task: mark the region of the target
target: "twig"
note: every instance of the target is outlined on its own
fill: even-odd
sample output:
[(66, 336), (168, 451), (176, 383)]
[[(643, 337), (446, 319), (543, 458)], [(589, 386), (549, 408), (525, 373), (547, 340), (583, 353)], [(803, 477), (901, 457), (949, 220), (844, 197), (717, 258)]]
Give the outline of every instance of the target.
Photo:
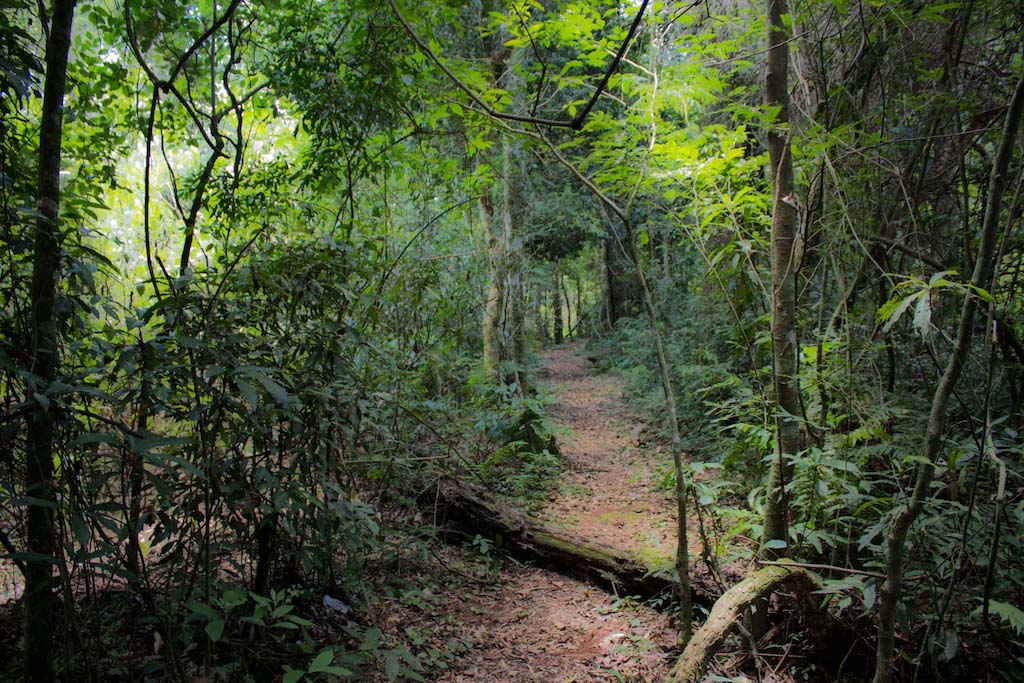
[(23, 576), (26, 574), (26, 567), (24, 562), (13, 556), (18, 552), (2, 528), (0, 529), (0, 544), (10, 554), (10, 559), (14, 562), (21, 572)]

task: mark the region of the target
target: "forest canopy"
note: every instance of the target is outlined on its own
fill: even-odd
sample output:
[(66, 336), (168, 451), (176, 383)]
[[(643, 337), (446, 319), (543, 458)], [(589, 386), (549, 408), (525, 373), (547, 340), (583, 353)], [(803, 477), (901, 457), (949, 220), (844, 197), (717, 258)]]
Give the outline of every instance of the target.
[[(4, 0), (0, 27), (0, 656), (11, 680), (447, 680), (813, 680), (1024, 680), (1024, 446), (1024, 222), (1024, 8), (1019, 0), (685, 0), (477, 0), (473, 2), (208, 0)], [(621, 632), (588, 667), (530, 672), (483, 614), (515, 610), (526, 566), (537, 594), (571, 612), (574, 580), (596, 584), (605, 604), (579, 632), (601, 643), (600, 617), (661, 626), (662, 639)], [(539, 630), (525, 647), (552, 648), (552, 634)]]

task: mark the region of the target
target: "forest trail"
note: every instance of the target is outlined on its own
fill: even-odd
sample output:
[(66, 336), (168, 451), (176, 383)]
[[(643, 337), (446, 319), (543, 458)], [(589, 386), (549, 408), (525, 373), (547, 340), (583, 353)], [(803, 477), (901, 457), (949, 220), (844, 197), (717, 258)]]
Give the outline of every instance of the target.
[(559, 435), (564, 467), (558, 492), (544, 509), (542, 515), (547, 521), (588, 539), (633, 551), (651, 566), (671, 563), (676, 550), (674, 509), (670, 493), (660, 485), (664, 473), (658, 471), (661, 447), (649, 451), (643, 442), (646, 425), (629, 414), (623, 402), (621, 385), (615, 376), (595, 374), (580, 345), (572, 344), (549, 350), (545, 355), (545, 372), (543, 376), (555, 398), (552, 413), (559, 427), (568, 433)]
[[(449, 683), (636, 681), (661, 681), (670, 666), (675, 635), (663, 614), (629, 600), (620, 600), (599, 588), (547, 571), (506, 562), (495, 587), (466, 595), (457, 606), (460, 627), (473, 636), (475, 646), (439, 680)], [(551, 411), (558, 425), (564, 465), (558, 488), (540, 513), (548, 522), (560, 525), (587, 538), (645, 553), (673, 553), (671, 498), (656, 486), (658, 478), (653, 458), (645, 458), (636, 441), (643, 425), (630, 421), (621, 397), (621, 387), (614, 376), (595, 376), (578, 342), (544, 352), (545, 371), (541, 376), (556, 400)]]

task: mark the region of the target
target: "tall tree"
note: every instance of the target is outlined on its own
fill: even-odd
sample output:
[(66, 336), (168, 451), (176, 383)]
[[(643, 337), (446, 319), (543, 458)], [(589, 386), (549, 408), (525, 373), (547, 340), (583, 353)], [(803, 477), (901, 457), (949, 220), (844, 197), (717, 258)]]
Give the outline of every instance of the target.
[(775, 122), (768, 132), (769, 161), (772, 191), (771, 251), (771, 329), (774, 388), (775, 455), (771, 467), (765, 505), (762, 555), (775, 556), (779, 545), (770, 541), (787, 541), (787, 506), (786, 502), (787, 460), (800, 450), (800, 426), (796, 418), (799, 413), (799, 389), (796, 374), (796, 295), (794, 254), (796, 218), (793, 168), (790, 142), (788, 76), (789, 56), (788, 0), (768, 0), (767, 70), (765, 90), (767, 107), (779, 109)]
[(60, 184), (63, 108), (75, 0), (54, 0), (46, 44), (44, 93), (41, 112), (35, 236), (31, 290), (31, 390), (37, 404), (28, 421), (28, 451), (25, 492), (28, 499), (27, 531), (28, 551), (34, 555), (25, 565), (25, 680), (35, 683), (54, 680), (52, 644), (53, 563), (56, 547), (52, 513), (53, 500), (55, 410), (45, 396), (56, 377), (58, 357), (56, 300), (62, 241), (59, 219)]

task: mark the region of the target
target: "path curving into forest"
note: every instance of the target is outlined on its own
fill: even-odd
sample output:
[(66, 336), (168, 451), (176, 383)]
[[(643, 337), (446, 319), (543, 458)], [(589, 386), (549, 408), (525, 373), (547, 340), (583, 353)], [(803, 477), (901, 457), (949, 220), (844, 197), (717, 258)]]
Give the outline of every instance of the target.
[[(630, 601), (623, 601), (594, 586), (552, 572), (508, 562), (494, 588), (471, 595), (459, 605), (458, 619), (472, 635), (475, 646), (438, 681), (453, 683), (633, 681), (660, 681), (671, 666), (675, 634), (662, 613)], [(671, 494), (659, 488), (657, 463), (663, 460), (640, 446), (644, 425), (627, 414), (618, 380), (612, 376), (595, 374), (580, 342), (545, 351), (542, 378), (555, 400), (552, 412), (558, 426), (564, 466), (559, 485), (540, 513), (545, 521), (592, 540), (635, 551), (646, 559), (671, 558), (675, 551)]]

